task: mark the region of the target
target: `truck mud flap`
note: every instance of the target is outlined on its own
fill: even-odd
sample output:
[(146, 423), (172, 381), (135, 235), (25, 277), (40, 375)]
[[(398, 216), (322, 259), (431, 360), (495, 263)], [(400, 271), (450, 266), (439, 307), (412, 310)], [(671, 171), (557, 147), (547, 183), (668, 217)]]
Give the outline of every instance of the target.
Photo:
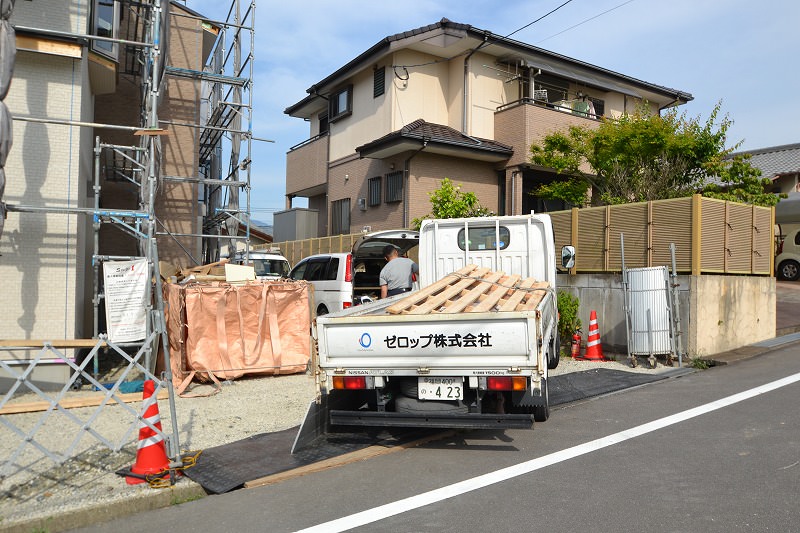
[(481, 414), (477, 413), (459, 414), (438, 413), (414, 414), (391, 412), (360, 411), (330, 410), (330, 421), (331, 425), (362, 426), (406, 427), (448, 428), (467, 429), (531, 429), (534, 422), (533, 415), (525, 414)]

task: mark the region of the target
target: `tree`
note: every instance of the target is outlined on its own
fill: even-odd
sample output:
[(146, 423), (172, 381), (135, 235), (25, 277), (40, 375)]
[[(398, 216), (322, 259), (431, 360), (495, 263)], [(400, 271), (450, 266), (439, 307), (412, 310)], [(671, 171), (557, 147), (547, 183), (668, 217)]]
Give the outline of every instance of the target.
[(725, 200), (764, 206), (773, 206), (777, 204), (780, 198), (787, 198), (787, 193), (776, 194), (768, 192), (772, 185), (772, 181), (768, 178), (761, 178), (761, 171), (749, 164), (750, 154), (742, 156), (736, 156), (729, 160), (722, 161), (714, 170), (722, 185), (714, 183), (707, 185), (703, 192), (703, 196)]
[(588, 192), (590, 185), (593, 189), (591, 201), (595, 204), (614, 204), (688, 196), (702, 189), (706, 180), (726, 166), (724, 158), (734, 149), (725, 149), (726, 134), (731, 122), (726, 115), (717, 125), (721, 105), (717, 104), (705, 122), (672, 109), (660, 114), (653, 115), (644, 103), (633, 114), (625, 115), (618, 119), (604, 119), (596, 129), (572, 126), (565, 132), (557, 132), (546, 136), (540, 145), (531, 145), (531, 161), (535, 164), (551, 168), (567, 178), (540, 186), (534, 193), (545, 198), (560, 199), (576, 205), (589, 204)]
[(444, 178), (439, 188), (429, 193), (432, 211), (423, 217), (413, 219), (412, 224), (413, 228), (418, 230), (423, 220), (429, 218), (439, 219), (489, 216), (493, 214), (490, 210), (480, 205), (477, 196), (472, 192), (461, 192), (461, 185), (456, 185), (448, 178)]

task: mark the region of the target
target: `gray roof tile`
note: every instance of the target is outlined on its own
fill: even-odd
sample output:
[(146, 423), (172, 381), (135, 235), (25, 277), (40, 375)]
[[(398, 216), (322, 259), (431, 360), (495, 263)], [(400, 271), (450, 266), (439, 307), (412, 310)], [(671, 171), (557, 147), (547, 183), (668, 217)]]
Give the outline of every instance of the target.
[(739, 155), (751, 155), (750, 161), (751, 165), (762, 170), (762, 177), (774, 178), (780, 175), (796, 173), (800, 172), (800, 143), (796, 143), (746, 151), (741, 151), (730, 154), (729, 158)]

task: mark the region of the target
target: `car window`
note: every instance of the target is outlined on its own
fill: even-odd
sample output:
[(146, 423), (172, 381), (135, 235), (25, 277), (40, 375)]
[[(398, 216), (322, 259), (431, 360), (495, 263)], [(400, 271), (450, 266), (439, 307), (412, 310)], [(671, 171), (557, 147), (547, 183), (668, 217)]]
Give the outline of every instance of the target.
[(800, 231), (798, 231), (795, 235), (794, 241), (795, 245), (800, 245)]
[(291, 272), (289, 276), (292, 279), (296, 280), (300, 280), (304, 279), (304, 274), (308, 265), (308, 261), (302, 261), (297, 264)]
[(252, 263), (255, 269), (255, 274), (258, 276), (267, 276), (271, 275), (276, 276), (286, 276), (288, 272), (288, 265), (286, 261), (275, 259), (256, 259), (252, 261)]
[(303, 279), (309, 281), (318, 281), (324, 279), (325, 269), (328, 263), (328, 258), (322, 258), (320, 259), (314, 259), (309, 261)]
[(339, 266), (339, 258), (331, 258), (328, 264), (324, 279), (334, 281), (338, 278), (337, 277)]

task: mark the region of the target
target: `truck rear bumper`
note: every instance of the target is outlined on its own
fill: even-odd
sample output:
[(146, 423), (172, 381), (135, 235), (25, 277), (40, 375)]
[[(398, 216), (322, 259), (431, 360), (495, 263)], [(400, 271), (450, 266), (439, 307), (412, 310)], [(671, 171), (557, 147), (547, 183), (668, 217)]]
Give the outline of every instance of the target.
[(330, 421), (331, 425), (364, 426), (448, 428), (465, 429), (531, 429), (534, 421), (533, 415), (525, 414), (485, 414), (477, 413), (461, 414), (435, 413), (415, 414), (391, 412), (362, 411), (330, 410)]

